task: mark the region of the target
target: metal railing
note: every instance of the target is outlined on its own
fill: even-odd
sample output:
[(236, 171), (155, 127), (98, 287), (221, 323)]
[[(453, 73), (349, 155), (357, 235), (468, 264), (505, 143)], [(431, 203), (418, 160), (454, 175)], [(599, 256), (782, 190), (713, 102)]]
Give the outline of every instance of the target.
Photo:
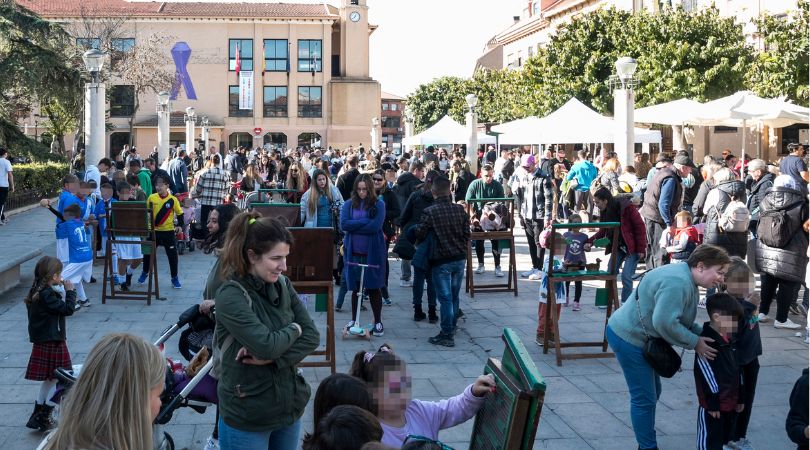
[(56, 196), (56, 192), (27, 191), (26, 191), (17, 191), (13, 193), (10, 193), (4, 207), (4, 211), (10, 211), (32, 205), (36, 204), (43, 198), (52, 198)]

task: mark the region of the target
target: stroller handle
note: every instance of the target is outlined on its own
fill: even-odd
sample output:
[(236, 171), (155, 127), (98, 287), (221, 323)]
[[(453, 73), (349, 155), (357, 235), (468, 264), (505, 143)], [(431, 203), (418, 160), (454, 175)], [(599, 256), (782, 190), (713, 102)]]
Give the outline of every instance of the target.
[(348, 262), (347, 265), (354, 266), (365, 267), (372, 268), (376, 269), (380, 267), (379, 265), (364, 264), (360, 263), (352, 262)]

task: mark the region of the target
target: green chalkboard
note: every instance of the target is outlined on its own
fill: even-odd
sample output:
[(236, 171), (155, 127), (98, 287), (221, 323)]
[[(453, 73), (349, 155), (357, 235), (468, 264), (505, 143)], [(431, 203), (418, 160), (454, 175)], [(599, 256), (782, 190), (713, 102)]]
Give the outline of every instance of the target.
[(496, 390), (486, 401), (476, 416), (469, 449), (524, 450), (532, 449), (546, 389), (545, 383), (536, 366), (522, 343), (512, 329), (505, 328), (502, 338), (506, 344), (502, 359), (489, 358), (484, 369), (484, 374), (492, 374), (496, 382)]

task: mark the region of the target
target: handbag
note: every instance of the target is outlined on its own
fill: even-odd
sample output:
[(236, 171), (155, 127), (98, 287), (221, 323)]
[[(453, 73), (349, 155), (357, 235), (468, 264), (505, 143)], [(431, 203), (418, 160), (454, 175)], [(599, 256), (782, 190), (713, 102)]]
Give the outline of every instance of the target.
[(647, 362), (659, 376), (666, 378), (672, 378), (681, 368), (682, 361), (681, 356), (683, 351), (680, 356), (665, 339), (658, 337), (651, 337), (646, 330), (640, 310), (640, 306), (638, 294), (638, 289), (636, 289), (635, 294), (637, 309), (641, 326), (646, 338), (646, 341), (643, 346), (643, 354), (644, 358)]

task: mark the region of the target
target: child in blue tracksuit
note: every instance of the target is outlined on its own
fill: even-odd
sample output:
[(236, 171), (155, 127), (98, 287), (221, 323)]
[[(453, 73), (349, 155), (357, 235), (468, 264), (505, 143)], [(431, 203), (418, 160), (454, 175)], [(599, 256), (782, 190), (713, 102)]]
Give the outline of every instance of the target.
[[(74, 175), (70, 174), (63, 177), (63, 190), (58, 199), (56, 209), (51, 211), (57, 214), (56, 225), (63, 221), (61, 217), (64, 209), (73, 204), (81, 206), (82, 203), (76, 195), (79, 190), (79, 179)], [(68, 242), (64, 239), (60, 239), (57, 235), (56, 257), (65, 264), (68, 260)], [(40, 204), (45, 207), (50, 207), (50, 203), (47, 199), (43, 199)]]
[(75, 286), (77, 294), (77, 300), (76, 310), (83, 306), (91, 306), (85, 293), (82, 282), (89, 282), (92, 276), (92, 261), (93, 257), (90, 239), (83, 220), (80, 218), (81, 210), (78, 205), (69, 205), (62, 214), (63, 221), (57, 225), (56, 233), (58, 239), (64, 239), (68, 244), (68, 262), (63, 266), (62, 279), (71, 281)]
[(754, 273), (742, 258), (736, 256), (732, 258), (725, 276), (725, 292), (735, 297), (743, 308), (743, 313), (738, 322), (735, 343), (735, 354), (741, 373), (741, 386), (739, 404), (743, 405), (742, 411), (735, 413), (732, 433), (729, 447), (743, 449), (752, 447), (746, 436), (756, 389), (759, 367), (758, 356), (762, 354), (762, 346), (758, 318), (759, 295), (755, 291), (755, 282)]

